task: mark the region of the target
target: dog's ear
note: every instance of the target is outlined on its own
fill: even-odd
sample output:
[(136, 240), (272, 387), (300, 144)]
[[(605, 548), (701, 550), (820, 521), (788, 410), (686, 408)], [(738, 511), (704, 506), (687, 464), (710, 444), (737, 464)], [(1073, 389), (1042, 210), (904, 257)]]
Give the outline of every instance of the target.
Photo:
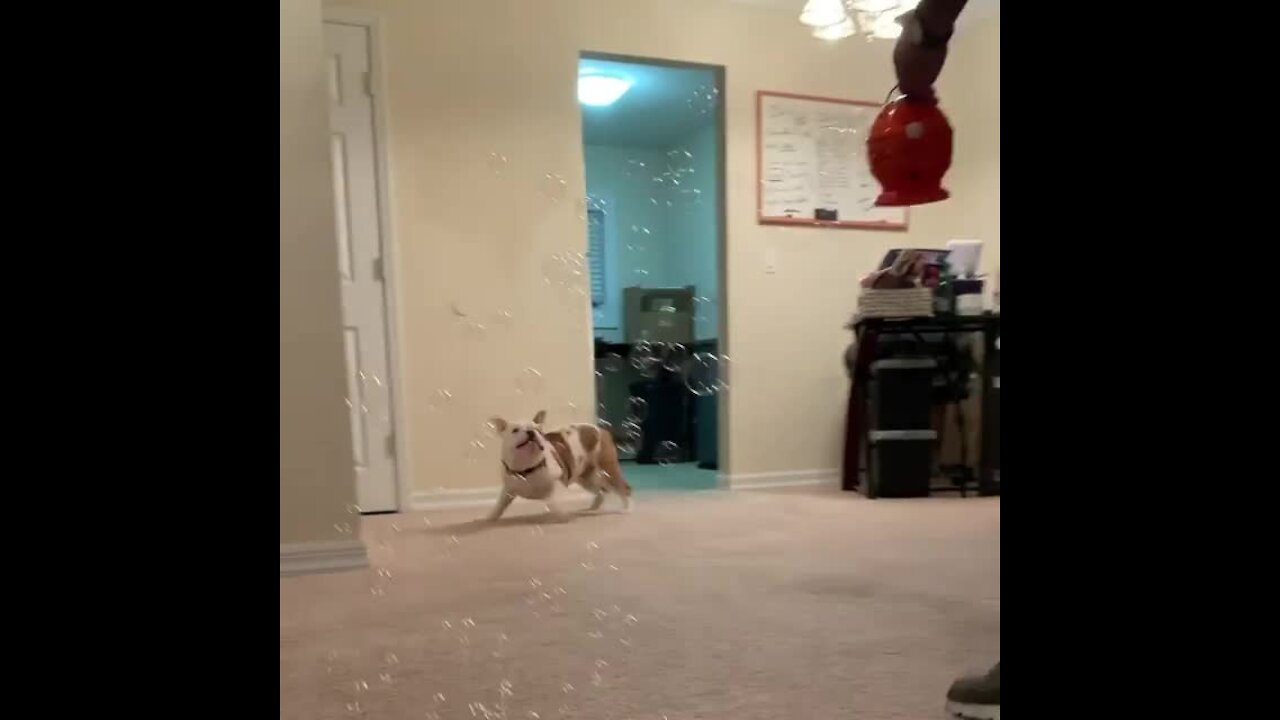
[(487, 423), (498, 433), (504, 432), (508, 428), (508, 423), (504, 419), (497, 417), (493, 417)]
[(540, 426), (544, 423), (546, 415), (546, 410), (541, 410), (534, 416), (533, 420), (534, 424)]

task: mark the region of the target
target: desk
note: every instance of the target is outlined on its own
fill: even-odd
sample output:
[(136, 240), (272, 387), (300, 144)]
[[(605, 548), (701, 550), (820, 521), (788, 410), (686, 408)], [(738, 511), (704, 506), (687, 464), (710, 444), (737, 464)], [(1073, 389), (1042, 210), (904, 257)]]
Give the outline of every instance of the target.
[[(876, 359), (877, 338), (886, 333), (915, 335), (936, 334), (950, 335), (976, 332), (984, 335), (984, 354), (981, 366), (981, 433), (977, 477), (979, 494), (999, 494), (999, 351), (997, 344), (1000, 333), (1000, 314), (986, 313), (978, 316), (943, 315), (932, 317), (895, 319), (869, 318), (857, 321), (854, 325), (856, 340), (852, 385), (849, 398), (842, 477), (842, 489), (856, 492), (861, 484), (862, 458), (869, 430), (867, 384), (870, 378), (870, 363)], [(966, 492), (966, 483), (954, 487), (934, 487), (935, 490)]]

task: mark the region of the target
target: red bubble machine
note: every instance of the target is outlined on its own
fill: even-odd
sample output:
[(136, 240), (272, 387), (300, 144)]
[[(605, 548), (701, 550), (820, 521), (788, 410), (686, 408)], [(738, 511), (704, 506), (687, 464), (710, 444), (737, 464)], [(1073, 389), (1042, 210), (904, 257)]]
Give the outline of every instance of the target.
[(875, 202), (877, 206), (908, 206), (926, 204), (947, 199), (950, 195), (941, 183), (951, 163), (953, 131), (945, 116), (934, 102), (919, 102), (903, 97), (886, 104), (873, 123), (867, 140), (868, 154), (872, 174), (881, 185), (882, 191)]

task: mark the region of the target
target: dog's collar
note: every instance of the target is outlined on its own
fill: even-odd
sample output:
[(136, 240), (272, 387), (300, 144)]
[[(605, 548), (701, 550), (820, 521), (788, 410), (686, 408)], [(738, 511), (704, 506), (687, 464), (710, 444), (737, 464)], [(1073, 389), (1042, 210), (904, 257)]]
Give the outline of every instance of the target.
[(510, 474), (523, 479), (527, 479), (526, 476), (547, 466), (546, 458), (545, 457), (533, 466), (524, 470), (518, 471), (514, 470), (503, 460), (504, 469)]

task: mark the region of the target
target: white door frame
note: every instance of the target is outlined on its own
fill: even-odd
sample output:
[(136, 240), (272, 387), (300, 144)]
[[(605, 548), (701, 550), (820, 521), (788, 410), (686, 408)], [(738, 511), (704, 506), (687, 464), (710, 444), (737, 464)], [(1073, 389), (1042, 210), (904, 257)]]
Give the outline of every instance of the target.
[(398, 504), (397, 513), (411, 510), (412, 487), (407, 435), (404, 425), (406, 411), (402, 383), (397, 296), (398, 261), (392, 223), (392, 189), (387, 124), (386, 89), (383, 68), (383, 20), (379, 13), (366, 10), (340, 7), (324, 7), (322, 21), (364, 27), (368, 30), (370, 59), (369, 82), (372, 96), (375, 174), (383, 267), (383, 297), (385, 313), (391, 414), (395, 456), (395, 478)]

